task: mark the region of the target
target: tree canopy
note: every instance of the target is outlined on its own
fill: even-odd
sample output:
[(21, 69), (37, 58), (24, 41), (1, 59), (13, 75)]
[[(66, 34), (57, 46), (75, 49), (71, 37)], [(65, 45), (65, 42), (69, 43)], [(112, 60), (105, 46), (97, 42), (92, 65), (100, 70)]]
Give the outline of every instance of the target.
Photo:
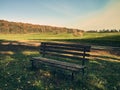
[(56, 27), (44, 25), (35, 25), (27, 23), (15, 22), (11, 22), (4, 20), (0, 20), (0, 33), (9, 34), (15, 34), (20, 33), (18, 34), (32, 33), (43, 33), (50, 32), (55, 34), (60, 33), (74, 33), (75, 30), (78, 31), (83, 31), (83, 30), (74, 29), (62, 27)]

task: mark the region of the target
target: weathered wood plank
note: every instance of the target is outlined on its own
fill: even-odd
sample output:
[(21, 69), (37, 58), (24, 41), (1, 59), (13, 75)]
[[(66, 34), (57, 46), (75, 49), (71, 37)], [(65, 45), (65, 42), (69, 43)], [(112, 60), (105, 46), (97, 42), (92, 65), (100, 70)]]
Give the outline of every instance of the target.
[[(54, 43), (49, 43), (51, 44), (47, 43), (42, 43), (40, 48), (43, 48), (45, 45), (46, 48), (50, 48), (54, 49), (55, 48), (63, 50), (65, 49), (66, 50), (70, 50), (83, 51), (90, 52), (90, 50), (91, 46), (85, 46), (77, 44), (70, 44), (72, 45), (66, 44), (60, 44), (56, 43), (58, 44)], [(74, 47), (74, 45), (75, 45), (75, 46)]]
[(85, 66), (80, 65), (72, 63), (60, 61), (46, 58), (40, 57), (34, 57), (31, 59), (37, 60), (44, 63), (51, 64), (55, 66), (62, 67), (60, 68), (65, 68), (68, 69), (66, 68), (72, 69), (76, 71), (81, 69), (85, 67)]
[[(80, 52), (72, 50), (59, 50), (55, 48), (54, 49), (50, 48), (46, 48), (45, 51), (46, 52), (59, 53), (57, 54), (61, 53), (64, 54), (68, 54), (80, 56), (89, 56), (89, 54), (82, 52)], [(42, 53), (44, 50), (43, 48), (40, 49)]]
[(78, 47), (85, 48), (90, 48), (90, 46), (86, 45), (76, 44), (72, 44), (60, 43), (47, 42), (43, 42), (45, 45), (46, 43), (46, 47), (47, 45), (58, 46), (64, 46), (71, 47), (75, 47), (80, 48)]
[(63, 59), (69, 58), (67, 59), (72, 59), (75, 60), (73, 59), (78, 60), (83, 61), (88, 59), (84, 58), (81, 56), (68, 55), (64, 54), (59, 54), (48, 52), (44, 52), (46, 53), (41, 52), (41, 53), (47, 55), (45, 56), (49, 56), (52, 57), (50, 56), (54, 57), (52, 56), (57, 57), (62, 59), (65, 58)]

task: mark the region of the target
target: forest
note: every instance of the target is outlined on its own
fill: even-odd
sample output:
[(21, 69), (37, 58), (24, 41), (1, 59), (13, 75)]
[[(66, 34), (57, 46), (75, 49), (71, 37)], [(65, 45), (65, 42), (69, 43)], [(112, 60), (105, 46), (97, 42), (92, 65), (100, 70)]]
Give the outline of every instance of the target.
[(45, 25), (35, 25), (27, 23), (16, 22), (12, 22), (4, 20), (0, 20), (0, 33), (5, 34), (17, 34), (17, 33), (21, 34), (36, 33), (43, 33), (50, 32), (55, 34), (62, 33), (73, 33), (75, 31), (82, 31), (83, 33), (83, 30), (75, 29), (68, 28), (62, 27), (49, 26)]

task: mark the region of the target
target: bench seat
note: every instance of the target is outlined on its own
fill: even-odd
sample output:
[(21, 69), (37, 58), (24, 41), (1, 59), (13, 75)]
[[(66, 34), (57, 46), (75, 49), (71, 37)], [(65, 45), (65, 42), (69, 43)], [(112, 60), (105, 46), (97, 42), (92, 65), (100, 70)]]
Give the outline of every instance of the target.
[(32, 60), (37, 60), (37, 62), (38, 62), (50, 65), (50, 66), (54, 66), (60, 68), (66, 69), (72, 71), (79, 71), (84, 68), (85, 68), (85, 66), (72, 63), (60, 61), (52, 59), (50, 59), (42, 57), (32, 57), (31, 61)]

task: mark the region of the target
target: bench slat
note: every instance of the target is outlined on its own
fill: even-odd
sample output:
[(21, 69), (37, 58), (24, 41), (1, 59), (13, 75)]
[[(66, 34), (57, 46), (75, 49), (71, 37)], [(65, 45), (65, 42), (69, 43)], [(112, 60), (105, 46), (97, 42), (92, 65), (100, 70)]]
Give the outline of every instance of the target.
[(46, 64), (46, 63), (49, 64), (53, 64), (51, 65), (55, 66), (67, 69), (74, 71), (77, 71), (85, 67), (85, 66), (75, 64), (67, 62), (60, 61), (51, 59), (49, 59), (41, 57), (34, 57), (31, 59), (35, 60), (39, 60), (37, 61), (42, 62)]
[(48, 62), (44, 62), (40, 60), (36, 61), (38, 62), (49, 65), (53, 67), (57, 67), (65, 69), (72, 71), (78, 71), (79, 69), (68, 67), (57, 64), (53, 63), (55, 64)]
[(63, 54), (59, 54), (48, 52), (41, 52), (41, 53), (46, 55), (47, 56), (51, 56), (49, 57), (53, 56), (51, 57), (55, 56), (53, 57), (65, 58), (78, 60), (87, 60), (87, 58), (79, 57), (80, 56), (69, 55)]
[(44, 42), (44, 44), (48, 45), (57, 46), (61, 46), (74, 47), (81, 48), (79, 47), (84, 48), (90, 48), (90, 46), (86, 45), (76, 44), (68, 43), (70, 44), (64, 43), (56, 43), (48, 42)]
[[(47, 48), (53, 48), (54, 49), (55, 48), (63, 50), (65, 49), (66, 50), (70, 50), (83, 51), (90, 52), (90, 48), (92, 47), (88, 46), (83, 46), (85, 47), (82, 46), (81, 48), (81, 45), (77, 45), (76, 47), (72, 45), (73, 46), (71, 46), (64, 44), (59, 44), (61, 45), (57, 44), (59, 45), (53, 44), (52, 46), (50, 43), (50, 46), (47, 42), (47, 44), (45, 43), (40, 45), (42, 46), (39, 48), (44, 48), (44, 46)], [(75, 45), (76, 45), (76, 44), (75, 43)]]
[[(90, 55), (82, 52), (78, 52), (77, 50), (77, 52), (73, 50), (60, 50), (56, 48), (47, 48), (46, 47), (45, 52), (47, 52), (60, 53), (65, 54), (69, 54), (82, 56), (88, 56)], [(42, 51), (40, 52), (44, 51), (44, 48), (39, 49)]]

